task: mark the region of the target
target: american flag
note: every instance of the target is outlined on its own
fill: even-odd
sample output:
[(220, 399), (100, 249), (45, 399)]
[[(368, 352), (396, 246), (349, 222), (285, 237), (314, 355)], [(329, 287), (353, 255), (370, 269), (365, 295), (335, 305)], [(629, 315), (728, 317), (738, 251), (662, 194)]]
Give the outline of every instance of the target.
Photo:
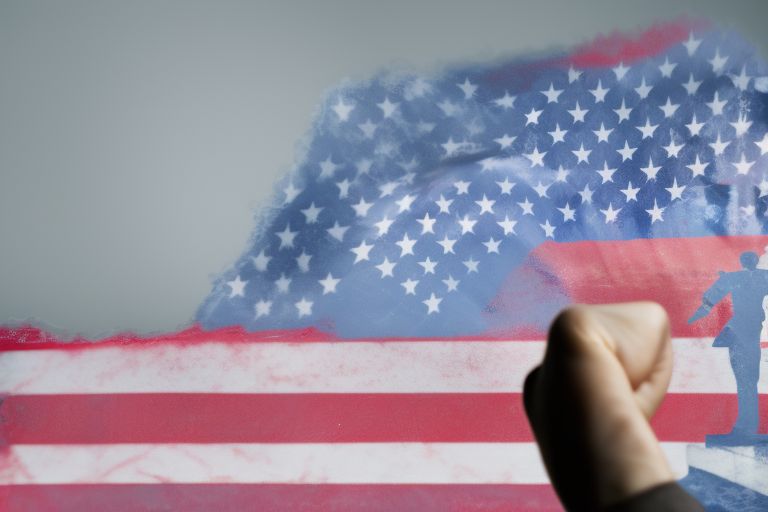
[[(686, 474), (685, 446), (729, 429), (736, 412), (735, 386), (726, 353), (709, 345), (731, 313), (729, 303), (719, 305), (708, 319), (689, 327), (686, 322), (719, 270), (736, 270), (742, 250), (764, 251), (768, 199), (767, 66), (739, 35), (700, 24), (670, 23), (634, 36), (604, 37), (569, 54), (452, 69), (429, 77), (388, 73), (332, 92), (320, 109), (296, 169), (280, 183), (243, 255), (217, 280), (189, 330), (150, 338), (122, 335), (95, 343), (77, 338), (65, 344), (34, 327), (8, 328), (0, 334), (1, 443), (0, 498), (4, 510), (558, 510), (519, 400), (524, 376), (541, 359), (547, 323), (567, 303), (650, 299), (663, 303), (671, 315), (676, 365), (670, 393), (652, 423), (676, 472)], [(762, 401), (761, 418), (768, 417), (768, 402)]]

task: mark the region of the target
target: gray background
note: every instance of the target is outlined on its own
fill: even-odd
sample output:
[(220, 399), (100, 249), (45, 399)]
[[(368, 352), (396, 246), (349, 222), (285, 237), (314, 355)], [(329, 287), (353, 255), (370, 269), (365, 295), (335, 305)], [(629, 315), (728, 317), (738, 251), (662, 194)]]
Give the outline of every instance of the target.
[(254, 210), (270, 196), (275, 179), (292, 168), (297, 143), (307, 132), (317, 106), (326, 93), (344, 79), (364, 78), (385, 68), (427, 72), (443, 64), (491, 60), (524, 52), (575, 45), (611, 30), (634, 30), (683, 14), (703, 16), (740, 31), (768, 56), (767, 1), (688, 1), (648, 0), (632, 2), (382, 1), (247, 2), (243, 1), (0, 1), (0, 323), (36, 322), (60, 334), (98, 336), (126, 329), (144, 333), (173, 330), (188, 323), (210, 288), (212, 277), (227, 268), (245, 248), (254, 223)]

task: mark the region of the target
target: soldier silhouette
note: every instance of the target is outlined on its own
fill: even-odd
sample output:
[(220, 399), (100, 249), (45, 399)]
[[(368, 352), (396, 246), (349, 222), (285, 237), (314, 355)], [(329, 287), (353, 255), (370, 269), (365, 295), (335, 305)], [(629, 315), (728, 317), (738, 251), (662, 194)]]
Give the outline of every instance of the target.
[(768, 295), (768, 270), (757, 268), (759, 259), (755, 252), (743, 252), (739, 258), (743, 269), (732, 272), (720, 272), (719, 278), (703, 295), (702, 304), (687, 322), (692, 323), (708, 315), (713, 307), (730, 293), (732, 297), (733, 316), (714, 340), (713, 347), (727, 347), (729, 351), (730, 364), (736, 380), (738, 397), (738, 416), (731, 432), (725, 435), (707, 436), (707, 444), (729, 445), (763, 443), (765, 437), (757, 433), (759, 427), (758, 388), (761, 355), (760, 340), (765, 313), (762, 300)]

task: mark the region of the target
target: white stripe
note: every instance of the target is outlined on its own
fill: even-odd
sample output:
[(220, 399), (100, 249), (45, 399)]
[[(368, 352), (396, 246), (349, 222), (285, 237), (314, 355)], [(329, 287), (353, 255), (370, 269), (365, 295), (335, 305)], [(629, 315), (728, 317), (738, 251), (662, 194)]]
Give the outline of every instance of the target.
[[(0, 353), (0, 393), (19, 394), (180, 392), (223, 393), (337, 393), (520, 392), (525, 375), (540, 361), (544, 348), (544, 342), (343, 342), (328, 343), (243, 343), (233, 344), (212, 342), (186, 346), (168, 344), (154, 345), (92, 347), (80, 350), (25, 350)], [(729, 362), (727, 349), (711, 347), (711, 339), (682, 338), (674, 340), (675, 366), (670, 391), (676, 393), (735, 393), (735, 384)], [(761, 393), (768, 392), (768, 351), (763, 352)]]
[[(0, 472), (0, 484), (50, 484), (207, 483), (216, 482), (239, 483), (360, 483), (496, 484), (500, 483), (539, 484), (548, 482), (535, 443), (370, 443), (340, 444), (201, 444), (47, 445), (12, 445), (0, 457), (0, 465), (7, 469)], [(661, 443), (677, 475), (681, 478), (687, 471), (685, 457), (687, 443)]]

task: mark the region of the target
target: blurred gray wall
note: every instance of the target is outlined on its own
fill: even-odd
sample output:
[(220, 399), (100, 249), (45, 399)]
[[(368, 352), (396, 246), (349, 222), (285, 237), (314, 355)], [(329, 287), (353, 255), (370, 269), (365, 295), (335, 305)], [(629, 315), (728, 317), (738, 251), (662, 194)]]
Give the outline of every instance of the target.
[(147, 333), (172, 330), (187, 324), (209, 289), (212, 276), (226, 269), (244, 249), (253, 225), (253, 211), (267, 198), (277, 177), (291, 169), (296, 144), (309, 128), (315, 108), (328, 90), (347, 78), (363, 78), (385, 68), (427, 72), (443, 64), (490, 60), (529, 51), (571, 46), (612, 30), (634, 30), (681, 15), (705, 16), (728, 27), (739, 29), (768, 57), (768, 1), (510, 1), (222, 1), (74, 1), (0, 0), (0, 324), (33, 320), (60, 333), (98, 336), (124, 329)]

